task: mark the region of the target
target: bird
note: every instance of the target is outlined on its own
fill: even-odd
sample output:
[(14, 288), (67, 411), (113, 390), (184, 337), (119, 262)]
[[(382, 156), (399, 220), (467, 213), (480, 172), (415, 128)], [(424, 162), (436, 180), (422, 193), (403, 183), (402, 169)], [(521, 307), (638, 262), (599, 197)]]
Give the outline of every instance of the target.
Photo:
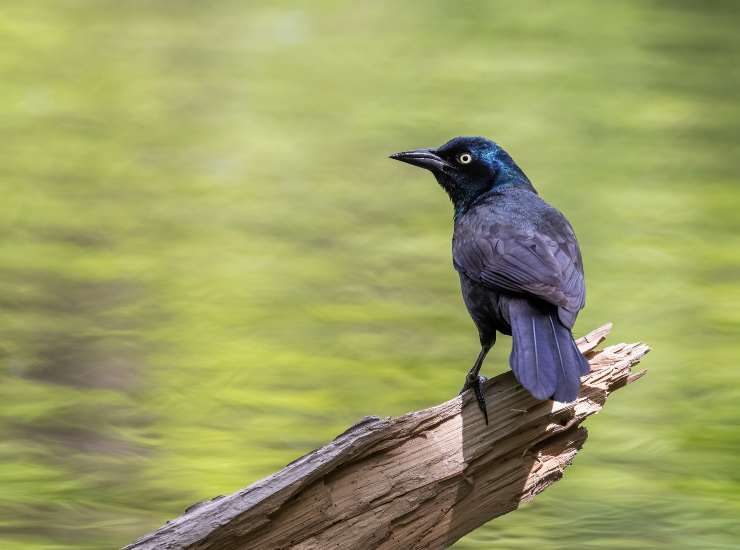
[(563, 214), (541, 198), (530, 180), (509, 154), (495, 142), (481, 136), (459, 136), (436, 148), (424, 148), (394, 153), (390, 158), (430, 171), (451, 200), (454, 210), (452, 248), (453, 266), (459, 276), (463, 300), (478, 331), (481, 349), (459, 393), (472, 389), (487, 425), (489, 419), (482, 385), (487, 379), (479, 374), (486, 356), (495, 343), (497, 332), (513, 336), (509, 364), (517, 381), (536, 399), (570, 402), (578, 397), (581, 377), (589, 372), (588, 362), (576, 346), (572, 330), (578, 314), (585, 306), (585, 282), (582, 256), (573, 227)]

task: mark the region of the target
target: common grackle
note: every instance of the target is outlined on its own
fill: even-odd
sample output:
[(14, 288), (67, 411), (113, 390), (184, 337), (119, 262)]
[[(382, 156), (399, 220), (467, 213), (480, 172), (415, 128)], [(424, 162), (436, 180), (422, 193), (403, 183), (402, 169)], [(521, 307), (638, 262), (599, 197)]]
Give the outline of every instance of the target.
[(496, 331), (514, 336), (509, 362), (516, 379), (537, 399), (551, 399), (562, 402), (573, 401), (578, 395), (581, 376), (589, 372), (588, 363), (576, 346), (571, 331), (578, 313), (585, 306), (585, 288), (581, 253), (572, 227), (563, 214), (540, 198), (531, 182), (507, 152), (494, 142), (482, 137), (457, 137), (436, 149), (420, 149), (392, 154), (391, 158), (430, 170), (451, 199), (454, 207), (453, 264), (459, 275), (464, 301), (479, 333), (481, 349), (460, 393), (472, 388), (487, 424), (488, 417), (481, 385), (485, 378), (479, 375), (483, 361), (496, 340)]

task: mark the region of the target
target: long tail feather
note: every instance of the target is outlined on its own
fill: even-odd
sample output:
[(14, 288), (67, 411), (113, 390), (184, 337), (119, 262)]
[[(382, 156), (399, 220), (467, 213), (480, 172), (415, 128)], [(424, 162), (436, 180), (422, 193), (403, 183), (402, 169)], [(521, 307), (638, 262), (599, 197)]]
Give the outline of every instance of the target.
[(539, 399), (551, 398), (557, 401), (566, 402), (572, 401), (577, 397), (580, 385), (580, 376), (588, 372), (588, 363), (575, 345), (570, 329), (564, 326), (558, 319), (556, 310), (549, 311), (535, 305), (524, 299), (510, 299), (508, 310), (513, 339), (512, 352), (510, 358), (510, 365), (518, 381), (535, 397)]

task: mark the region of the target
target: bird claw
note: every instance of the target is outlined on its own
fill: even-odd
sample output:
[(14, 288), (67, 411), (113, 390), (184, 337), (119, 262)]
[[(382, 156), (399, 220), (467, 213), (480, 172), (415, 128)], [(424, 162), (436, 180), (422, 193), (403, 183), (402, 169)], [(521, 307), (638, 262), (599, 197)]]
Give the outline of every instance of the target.
[(479, 408), (483, 414), (486, 425), (489, 424), (485, 398), (482, 387), (487, 378), (481, 375), (476, 376), (469, 372), (464, 385), (460, 392), (460, 395), (469, 389), (473, 389)]

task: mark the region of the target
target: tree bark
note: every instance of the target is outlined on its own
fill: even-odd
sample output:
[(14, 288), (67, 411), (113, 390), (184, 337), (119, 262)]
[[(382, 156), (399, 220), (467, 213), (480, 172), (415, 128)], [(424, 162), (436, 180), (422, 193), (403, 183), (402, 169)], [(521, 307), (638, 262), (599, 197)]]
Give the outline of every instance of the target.
[(581, 448), (588, 434), (580, 425), (585, 418), (601, 410), (611, 392), (641, 377), (645, 371), (632, 374), (631, 369), (650, 350), (646, 344), (619, 344), (595, 351), (612, 326), (606, 325), (577, 340), (578, 347), (588, 356), (592, 372), (583, 378), (579, 399), (567, 404), (534, 400), (508, 372), (489, 380), (485, 386), (490, 424), (486, 426), (471, 391), (431, 408), (392, 418), (366, 417), (326, 445), (298, 459), (275, 474), (233, 494), (193, 505), (181, 516), (127, 546), (127, 550), (162, 549), (264, 549), (293, 548), (309, 550), (378, 548), (387, 549), (444, 548), (490, 519), (512, 511), (562, 477), (563, 472)]

